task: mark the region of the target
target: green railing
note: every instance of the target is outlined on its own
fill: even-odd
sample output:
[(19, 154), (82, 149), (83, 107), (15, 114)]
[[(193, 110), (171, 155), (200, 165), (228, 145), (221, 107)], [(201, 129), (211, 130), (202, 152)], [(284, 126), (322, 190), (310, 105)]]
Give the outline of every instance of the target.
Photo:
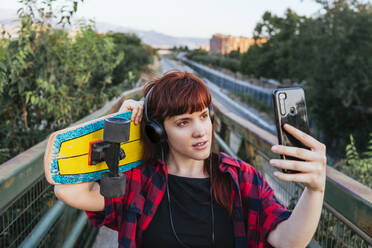
[[(43, 141), (33, 147), (1, 165), (0, 168), (0, 247), (52, 247), (89, 247), (96, 235), (97, 229), (92, 227), (87, 221), (85, 214), (80, 211), (70, 207), (59, 201), (55, 197), (52, 186), (47, 183), (44, 176), (43, 161), (43, 157), (47, 141)], [(126, 92), (119, 98), (107, 103), (103, 108), (79, 121), (73, 125), (89, 121), (110, 113), (117, 112), (124, 98), (137, 98), (142, 95), (142, 88), (137, 88)]]
[[(43, 157), (46, 140), (3, 164), (0, 167), (0, 247), (17, 247), (21, 245), (25, 247), (50, 247), (52, 243), (54, 247), (89, 247), (98, 231), (88, 223), (84, 214), (56, 200), (52, 188), (45, 180), (43, 174)], [(372, 247), (372, 190), (362, 185), (331, 168), (327, 168), (327, 182), (325, 196), (325, 201), (319, 226), (310, 247)], [(249, 162), (262, 172), (280, 200), (288, 207), (293, 207), (302, 191), (301, 185), (281, 182), (271, 175), (273, 169), (268, 163), (269, 158), (276, 156), (270, 152), (270, 146), (276, 142), (276, 137), (228, 111), (225, 107), (214, 101), (217, 123), (216, 132), (220, 141), (220, 149), (224, 150)], [(84, 122), (118, 110), (121, 103), (121, 99), (115, 99), (100, 110), (78, 122)], [(142, 94), (141, 88), (137, 88), (123, 94), (122, 98), (136, 98)]]

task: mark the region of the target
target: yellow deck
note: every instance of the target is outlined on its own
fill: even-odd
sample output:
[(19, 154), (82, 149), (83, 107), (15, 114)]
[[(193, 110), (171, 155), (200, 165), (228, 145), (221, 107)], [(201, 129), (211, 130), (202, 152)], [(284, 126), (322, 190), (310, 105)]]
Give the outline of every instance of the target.
[[(68, 175), (81, 174), (100, 171), (108, 169), (106, 162), (102, 162), (95, 165), (88, 165), (88, 158), (90, 143), (91, 142), (103, 139), (103, 129), (85, 135), (62, 143), (57, 158), (60, 175)], [(121, 143), (121, 147), (124, 151), (126, 155), (124, 159), (119, 161), (119, 166), (123, 166), (123, 165), (141, 160), (143, 155), (143, 146), (140, 140), (140, 125), (135, 125), (131, 121), (130, 128), (130, 133), (129, 142)]]

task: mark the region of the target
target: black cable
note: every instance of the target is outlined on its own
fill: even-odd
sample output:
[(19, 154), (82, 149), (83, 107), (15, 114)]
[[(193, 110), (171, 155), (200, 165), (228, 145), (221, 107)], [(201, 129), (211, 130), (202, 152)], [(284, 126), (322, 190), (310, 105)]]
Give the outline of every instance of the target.
[[(212, 172), (213, 174), (212, 165), (212, 154), (211, 152), (210, 159), (210, 196), (211, 204), (210, 202), (211, 210), (211, 224), (212, 236), (211, 234), (212, 243), (211, 248), (215, 247), (215, 243), (214, 226), (214, 218), (213, 199), (212, 180)], [(168, 178), (166, 178), (166, 186), (168, 202), (169, 212), (170, 222), (172, 230), (173, 233), (178, 243), (182, 245), (182, 246), (186, 248), (191, 248), (183, 242), (181, 240), (178, 236), (175, 229), (173, 221), (171, 206), (171, 201), (169, 187)], [(161, 145), (162, 162), (165, 164), (163, 148)]]
[[(179, 244), (186, 248), (191, 248), (184, 243), (183, 243), (176, 233), (173, 221), (172, 213), (171, 208), (171, 203), (169, 188), (168, 178), (166, 178), (166, 186), (168, 202), (169, 212), (170, 222), (172, 230), (173, 233), (175, 237)], [(162, 146), (161, 145), (162, 160), (163, 164), (165, 164), (164, 155)]]
[(215, 240), (214, 223), (214, 217), (213, 200), (213, 196), (212, 181), (213, 183), (212, 174), (213, 173), (212, 166), (212, 153), (211, 151), (210, 158), (210, 196), (211, 204), (210, 202), (211, 210), (211, 221), (212, 239), (212, 248), (215, 247)]

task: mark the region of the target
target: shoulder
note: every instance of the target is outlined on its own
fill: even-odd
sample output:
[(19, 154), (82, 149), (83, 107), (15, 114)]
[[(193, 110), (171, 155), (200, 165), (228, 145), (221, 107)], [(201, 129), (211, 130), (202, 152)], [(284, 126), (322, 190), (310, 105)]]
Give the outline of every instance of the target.
[(147, 177), (151, 177), (154, 173), (158, 172), (162, 169), (162, 165), (161, 162), (155, 159), (149, 162), (143, 163), (131, 169), (124, 172), (125, 173), (127, 177), (131, 178), (135, 176), (135, 175), (139, 175)]
[(132, 169), (125, 172), (127, 179), (128, 183), (140, 183), (143, 187), (147, 188), (149, 183), (155, 184), (159, 186), (160, 187), (164, 177), (165, 177), (165, 170), (164, 166), (159, 160), (155, 159), (153, 160), (142, 164)]
[(222, 171), (231, 170), (235, 171), (237, 174), (239, 178), (240, 185), (245, 187), (249, 185), (250, 186), (262, 186), (264, 183), (264, 179), (261, 173), (257, 170), (250, 164), (242, 160), (234, 158), (224, 153), (220, 153), (221, 161), (220, 168)]
[(242, 160), (234, 158), (222, 152), (220, 154), (221, 162), (220, 167), (225, 168), (230, 167), (235, 170), (239, 172), (246, 173), (254, 173), (258, 172), (253, 166), (246, 162)]

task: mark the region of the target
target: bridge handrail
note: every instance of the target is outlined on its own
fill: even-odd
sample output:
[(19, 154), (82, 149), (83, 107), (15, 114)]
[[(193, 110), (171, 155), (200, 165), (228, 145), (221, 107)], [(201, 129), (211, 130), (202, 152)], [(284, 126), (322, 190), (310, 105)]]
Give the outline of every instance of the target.
[[(345, 223), (354, 230), (370, 244), (372, 244), (372, 190), (349, 177), (341, 173), (330, 167), (327, 167), (327, 182), (325, 196), (325, 207), (327, 207), (342, 219), (343, 218)], [(38, 178), (43, 174), (43, 155), (47, 141), (43, 141), (8, 161), (0, 165), (0, 195), (2, 200), (0, 202), (0, 212), (18, 196), (22, 192)], [(227, 110), (225, 107), (214, 102), (217, 110), (223, 112), (223, 115), (244, 129), (248, 130), (259, 138), (270, 147), (278, 141), (275, 136), (266, 131), (261, 129)], [(126, 92), (120, 98), (110, 102), (101, 109), (74, 124), (82, 123), (108, 113), (110, 110), (117, 109), (121, 103), (120, 99), (124, 97), (131, 97), (131, 95), (137, 94), (142, 89), (138, 88)], [(262, 156), (270, 156), (265, 151), (259, 151)]]
[[(327, 166), (326, 176), (327, 176), (326, 182), (325, 201), (324, 207), (325, 207), (339, 218), (366, 241), (372, 245), (372, 189), (371, 189), (331, 167)], [(269, 147), (277, 143), (277, 137), (270, 133), (231, 112), (221, 104), (215, 101), (213, 103), (218, 113), (223, 115), (233, 122), (237, 124), (242, 128), (248, 130), (254, 135), (266, 143), (267, 151), (270, 151)], [(258, 151), (262, 157), (269, 161), (270, 152)]]
[[(344, 216), (344, 223), (349, 223), (350, 229), (353, 224), (355, 229), (359, 229), (363, 231), (359, 234), (372, 245), (372, 189), (369, 188), (329, 166), (327, 166), (327, 189), (325, 193), (325, 206), (328, 206), (338, 212), (337, 216)], [(231, 77), (209, 67), (188, 59), (183, 56), (179, 56), (178, 58), (187, 64), (203, 72), (220, 77), (215, 80), (219, 81), (222, 78), (227, 78), (231, 83), (245, 86), (263, 93), (266, 97), (269, 103), (271, 99), (271, 89), (264, 88), (259, 86), (253, 85)], [(239, 117), (231, 113), (234, 117), (230, 117), (231, 120), (240, 124), (244, 122), (244, 128), (249, 130), (269, 145), (277, 144), (277, 139), (274, 135)], [(260, 151), (256, 151), (262, 155), (267, 157), (267, 154)]]
[[(47, 143), (46, 139), (13, 158), (0, 165), (0, 194), (1, 198), (0, 205), (0, 212), (19, 194), (23, 191), (44, 173), (43, 162), (43, 157)], [(72, 126), (89, 121), (110, 113), (110, 112), (119, 108), (123, 98), (137, 94), (142, 90), (142, 86), (125, 92), (119, 97), (106, 104), (99, 110), (87, 116), (73, 124)]]
[[(81, 213), (78, 217), (79, 211), (57, 201), (54, 196), (52, 187), (46, 181), (44, 176), (43, 161), (43, 157), (47, 141), (43, 141), (38, 144), (1, 165), (0, 166), (0, 195), (2, 200), (0, 202), (0, 219), (2, 220), (0, 224), (0, 247), (14, 247), (20, 245), (23, 247), (32, 247), (41, 246), (43, 247), (51, 242), (57, 247), (61, 246), (60, 242), (65, 240), (63, 247), (73, 247), (75, 243), (89, 245), (94, 240), (93, 238), (98, 230), (87, 223), (85, 213)], [(98, 118), (104, 115), (116, 112), (125, 98), (135, 98), (142, 95), (142, 87), (124, 92), (121, 96), (108, 103), (99, 110), (71, 125), (74, 125)], [(53, 210), (58, 206), (58, 211)], [(54, 219), (53, 223), (49, 220)], [(68, 229), (61, 229), (63, 227)]]

